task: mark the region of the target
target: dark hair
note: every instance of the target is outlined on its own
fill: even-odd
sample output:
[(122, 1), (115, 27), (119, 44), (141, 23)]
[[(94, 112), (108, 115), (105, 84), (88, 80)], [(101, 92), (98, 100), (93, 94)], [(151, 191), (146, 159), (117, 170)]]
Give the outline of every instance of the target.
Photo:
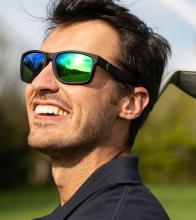
[[(116, 57), (116, 62), (127, 74), (131, 74), (132, 83), (134, 87), (140, 86), (144, 87), (148, 90), (150, 98), (150, 102), (141, 115), (141, 116), (131, 122), (130, 127), (130, 134), (128, 141), (129, 146), (132, 146), (136, 135), (139, 129), (143, 124), (158, 98), (158, 93), (162, 75), (166, 64), (168, 56), (170, 53), (170, 47), (166, 39), (156, 33), (138, 18), (129, 12), (129, 10), (115, 3), (111, 0), (62, 0), (53, 2), (53, 8), (49, 7), (48, 19), (50, 22), (49, 31), (60, 25), (78, 22), (98, 19), (106, 22), (112, 26), (117, 32), (120, 38), (120, 47), (121, 49), (119, 57)], [(126, 85), (125, 90), (128, 88)]]

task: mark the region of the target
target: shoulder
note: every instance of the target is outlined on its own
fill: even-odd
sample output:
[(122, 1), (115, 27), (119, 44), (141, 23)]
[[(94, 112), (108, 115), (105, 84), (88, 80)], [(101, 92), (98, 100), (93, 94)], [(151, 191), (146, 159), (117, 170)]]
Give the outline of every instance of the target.
[(100, 219), (105, 220), (128, 220), (132, 219), (137, 220), (169, 220), (169, 218), (165, 211), (159, 202), (151, 192), (147, 188), (142, 185), (135, 185), (125, 184), (121, 185), (117, 185), (109, 186), (102, 190), (98, 191), (92, 195), (86, 200), (76, 209), (74, 215), (76, 220), (78, 216), (82, 220), (96, 220)]
[(126, 192), (118, 211), (116, 213), (116, 219), (124, 219), (124, 220), (132, 218), (132, 219), (143, 220), (169, 220), (169, 218), (167, 214), (162, 206), (155, 196), (151, 193), (149, 189), (142, 185), (140, 185), (133, 187), (127, 186), (125, 187)]

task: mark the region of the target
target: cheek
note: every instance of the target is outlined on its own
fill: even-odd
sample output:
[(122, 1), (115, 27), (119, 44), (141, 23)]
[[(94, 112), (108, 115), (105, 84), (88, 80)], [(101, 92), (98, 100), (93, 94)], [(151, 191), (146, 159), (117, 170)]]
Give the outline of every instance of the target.
[(69, 86), (65, 91), (65, 95), (67, 96), (69, 100), (73, 105), (79, 106), (83, 107), (81, 106), (91, 105), (92, 100), (94, 100), (97, 95), (97, 94), (96, 90), (90, 87), (86, 86)]
[(25, 92), (25, 98), (26, 102), (27, 114), (30, 109), (30, 100), (31, 100), (34, 93), (33, 89), (31, 85), (32, 84), (28, 84), (26, 87)]
[(28, 84), (25, 89), (25, 94), (26, 102), (30, 96), (30, 95), (32, 92), (32, 86), (29, 84)]
[(73, 97), (75, 98), (74, 102), (77, 103), (81, 113), (86, 114), (84, 115), (88, 114), (89, 116), (93, 114), (97, 109), (99, 105), (99, 108), (103, 101), (101, 96), (95, 92), (90, 92), (90, 91), (87, 93), (81, 93), (80, 95)]
[(72, 103), (74, 108), (74, 112), (73, 119), (76, 120), (78, 125), (81, 124), (85, 124), (88, 119), (92, 117), (97, 109), (97, 104), (100, 103), (100, 97), (97, 97), (97, 93), (91, 89), (89, 88), (84, 90), (84, 88), (82, 88), (77, 90), (74, 90), (68, 94), (71, 102)]

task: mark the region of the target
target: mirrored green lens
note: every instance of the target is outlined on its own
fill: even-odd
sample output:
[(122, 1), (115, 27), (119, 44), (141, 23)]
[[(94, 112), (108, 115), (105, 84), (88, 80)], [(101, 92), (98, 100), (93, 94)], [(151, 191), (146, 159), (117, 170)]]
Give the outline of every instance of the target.
[(23, 81), (27, 82), (31, 82), (35, 77), (42, 69), (45, 62), (45, 55), (41, 53), (37, 52), (33, 52), (24, 56), (24, 57), (21, 63), (21, 77)]
[(91, 76), (93, 66), (93, 62), (92, 58), (86, 55), (74, 53), (68, 52), (70, 53), (64, 53), (57, 56), (56, 61), (56, 67), (58, 75), (63, 82), (68, 83), (81, 83), (88, 82)]

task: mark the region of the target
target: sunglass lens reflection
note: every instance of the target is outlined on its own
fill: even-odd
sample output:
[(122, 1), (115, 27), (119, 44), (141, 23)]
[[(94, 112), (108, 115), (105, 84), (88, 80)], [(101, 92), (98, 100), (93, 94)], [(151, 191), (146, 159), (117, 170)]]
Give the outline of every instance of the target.
[(22, 78), (25, 82), (31, 82), (35, 77), (42, 69), (45, 62), (45, 55), (41, 53), (35, 52), (36, 53), (31, 53), (26, 55), (23, 59), (21, 68)]
[(69, 52), (71, 53), (64, 53), (57, 56), (56, 61), (56, 66), (57, 72), (60, 78), (63, 82), (72, 83), (79, 83), (86, 82), (90, 79), (93, 65), (93, 61), (92, 58), (86, 55), (82, 54), (73, 53)]

